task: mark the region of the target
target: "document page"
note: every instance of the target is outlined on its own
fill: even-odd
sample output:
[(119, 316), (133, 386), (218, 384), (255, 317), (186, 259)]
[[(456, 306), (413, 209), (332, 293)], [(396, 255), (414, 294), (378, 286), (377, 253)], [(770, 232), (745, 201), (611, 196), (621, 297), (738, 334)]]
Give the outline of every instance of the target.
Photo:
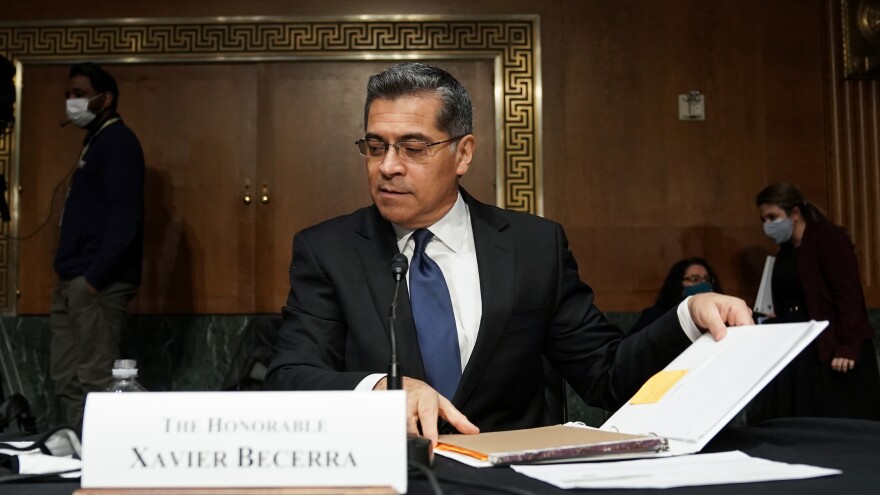
[(708, 334), (704, 334), (660, 373), (646, 383), (636, 396), (615, 413), (601, 428), (633, 434), (654, 434), (670, 439), (670, 447), (674, 448), (673, 439), (693, 443), (692, 453), (698, 451), (764, 387), (772, 378), (822, 331), (828, 322), (808, 322), (802, 323), (730, 327), (724, 340), (716, 341)]
[(840, 470), (803, 465), (790, 464), (751, 457), (739, 451), (719, 453), (694, 455), (669, 458), (611, 462), (546, 465), (512, 466), (517, 472), (564, 489), (605, 488), (667, 488), (683, 486), (698, 486), (812, 478), (840, 474)]
[(772, 290), (772, 276), (775, 260), (775, 256), (767, 256), (759, 288), (753, 310), (766, 315), (774, 313)]

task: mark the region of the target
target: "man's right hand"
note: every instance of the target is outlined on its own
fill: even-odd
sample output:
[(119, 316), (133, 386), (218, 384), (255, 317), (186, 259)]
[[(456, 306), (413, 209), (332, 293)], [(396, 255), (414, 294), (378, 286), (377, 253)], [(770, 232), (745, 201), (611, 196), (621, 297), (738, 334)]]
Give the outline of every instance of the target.
[(708, 331), (716, 341), (723, 339), (727, 332), (726, 325), (734, 326), (753, 325), (752, 311), (742, 299), (710, 292), (698, 294), (687, 298), (687, 305), (692, 321), (703, 332)]
[[(406, 392), (407, 400), (407, 433), (419, 435), (419, 425), (421, 425), (421, 435), (431, 440), (435, 447), (438, 439), (437, 421), (439, 416), (443, 418), (459, 432), (465, 434), (474, 434), (479, 433), (479, 429), (474, 425), (444, 397), (426, 383), (416, 379), (403, 377), (403, 388)], [(387, 379), (383, 377), (372, 390), (387, 390)]]

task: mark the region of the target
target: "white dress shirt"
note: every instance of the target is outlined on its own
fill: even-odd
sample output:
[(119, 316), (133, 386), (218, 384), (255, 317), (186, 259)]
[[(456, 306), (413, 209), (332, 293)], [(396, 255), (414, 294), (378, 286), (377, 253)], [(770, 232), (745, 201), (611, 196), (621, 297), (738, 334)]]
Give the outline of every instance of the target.
[[(428, 228), (434, 235), (427, 245), (425, 251), (428, 256), (440, 266), (449, 291), (457, 330), (462, 370), (465, 368), (474, 347), (482, 315), (482, 304), (479, 275), (473, 234), (467, 205), (459, 193), (457, 201), (449, 212), (440, 220)], [(414, 231), (394, 226), (399, 250), (411, 260), (413, 256), (415, 242), (411, 235)], [(407, 281), (411, 272), (407, 272)]]

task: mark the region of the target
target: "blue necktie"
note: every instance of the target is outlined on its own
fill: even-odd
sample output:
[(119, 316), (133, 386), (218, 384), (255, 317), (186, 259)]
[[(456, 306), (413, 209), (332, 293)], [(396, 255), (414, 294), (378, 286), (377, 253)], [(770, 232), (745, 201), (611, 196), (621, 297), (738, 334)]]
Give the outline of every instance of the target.
[(418, 339), (428, 383), (443, 396), (451, 400), (458, 386), (461, 376), (461, 364), (457, 333), (453, 310), (448, 288), (439, 266), (425, 252), (427, 244), (434, 237), (433, 233), (426, 229), (419, 229), (414, 232), (415, 245), (409, 280), (411, 307), (416, 326)]

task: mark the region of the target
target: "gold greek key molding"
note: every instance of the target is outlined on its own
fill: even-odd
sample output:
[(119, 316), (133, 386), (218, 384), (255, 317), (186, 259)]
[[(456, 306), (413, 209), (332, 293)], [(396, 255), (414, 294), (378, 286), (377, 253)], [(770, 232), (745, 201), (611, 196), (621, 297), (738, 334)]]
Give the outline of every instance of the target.
[[(394, 59), (490, 58), (495, 60), (497, 161), (498, 206), (538, 214), (543, 214), (543, 200), (541, 192), (540, 72), (539, 25), (537, 16), (455, 17), (414, 16), (359, 16), (342, 18), (291, 18), (269, 17), (89, 20), (0, 23), (0, 53), (25, 66), (29, 63), (67, 63), (84, 60), (140, 63), (203, 60), (221, 61), (225, 60)], [(1, 239), (0, 247), (0, 280), (8, 280), (0, 286), (0, 309), (14, 307), (14, 275), (10, 271), (7, 240)], [(15, 162), (9, 135), (0, 141), (0, 170), (8, 176)]]

